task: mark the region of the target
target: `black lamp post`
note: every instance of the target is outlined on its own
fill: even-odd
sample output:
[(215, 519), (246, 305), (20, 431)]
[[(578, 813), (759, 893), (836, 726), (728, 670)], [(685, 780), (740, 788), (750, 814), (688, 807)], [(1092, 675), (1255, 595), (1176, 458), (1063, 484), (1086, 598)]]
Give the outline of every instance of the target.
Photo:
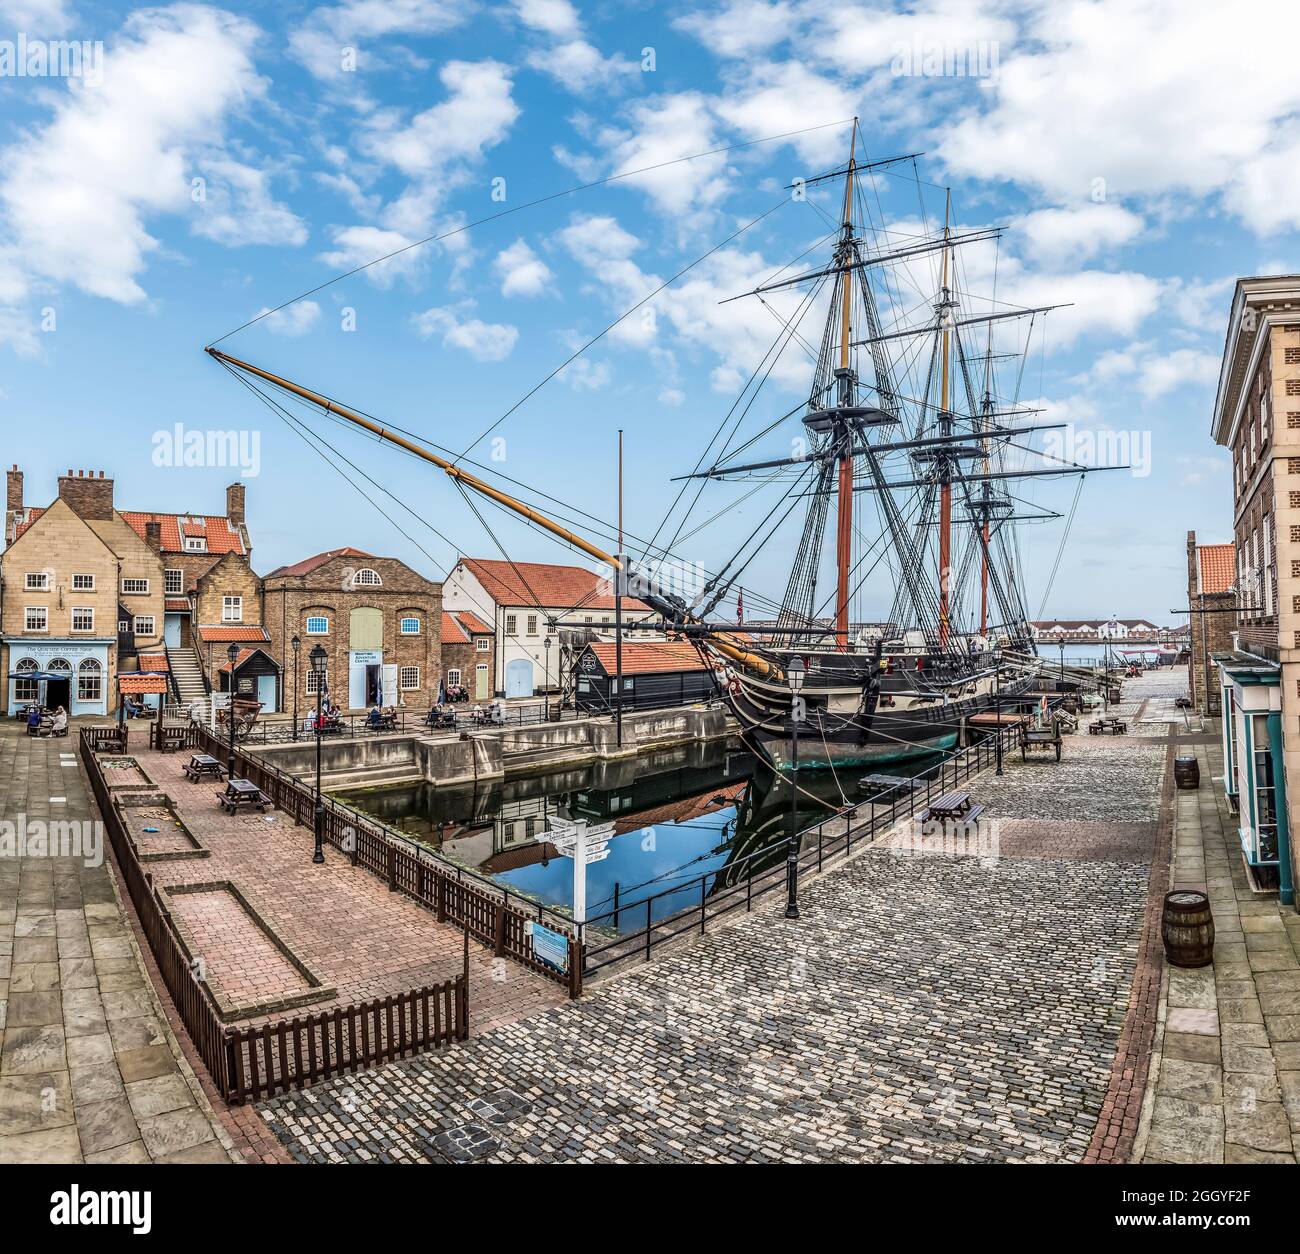
[(1064, 658), (1065, 642), (1063, 637), (1059, 642), (1060, 658), (1060, 676), (1063, 682), (1065, 678), (1065, 667)]
[(792, 770), (790, 815), (791, 831), (789, 840), (787, 862), (787, 904), (785, 914), (786, 919), (797, 919), (799, 915), (797, 904), (797, 885), (800, 838), (797, 812), (799, 763), (798, 754), (798, 738), (799, 726), (804, 716), (803, 700), (800, 694), (805, 676), (805, 666), (801, 657), (792, 657), (786, 668), (788, 682), (792, 698), (791, 713), (791, 727), (792, 743), (791, 764)]
[(298, 736), (298, 715), (299, 711), (298, 696), (298, 680), (300, 663), (299, 659), (301, 644), (301, 639), (296, 633), (291, 640), (293, 663), (293, 731), (292, 739), (297, 742)]
[(322, 743), (321, 738), (322, 702), (328, 658), (325, 649), (319, 644), (314, 647), (309, 656), (311, 668), (316, 677), (317, 701), (315, 726), (316, 744), (316, 779), (314, 817), (314, 828), (315, 846), (312, 862), (319, 865), (325, 862), (322, 845), (324, 814), (321, 779), (322, 767)]
[[(549, 654), (551, 646), (551, 638), (548, 633), (544, 638), (544, 655), (545, 659), (544, 670), (545, 721), (549, 723)], [(549, 633), (550, 624), (548, 622), (547, 627)]]
[(995, 659), (995, 692), (996, 734), (995, 747), (996, 769), (995, 774), (999, 776), (1003, 774), (1002, 756), (1003, 752), (1003, 728), (1001, 722), (1000, 691), (1000, 676), (1001, 660), (999, 651)]
[(235, 664), (239, 654), (239, 646), (232, 642), (228, 647), (227, 652), (229, 663), (229, 676), (227, 686), (228, 699), (227, 714), (230, 736), (228, 759), (227, 765), (228, 771), (228, 779), (232, 781), (235, 777), (235, 716), (234, 705), (235, 683)]

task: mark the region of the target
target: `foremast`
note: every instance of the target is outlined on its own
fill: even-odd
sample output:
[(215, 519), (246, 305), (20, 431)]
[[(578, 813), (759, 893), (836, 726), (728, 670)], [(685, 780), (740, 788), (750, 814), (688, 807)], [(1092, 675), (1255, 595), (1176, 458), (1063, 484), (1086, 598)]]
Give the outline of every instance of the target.
[[(843, 441), (839, 454), (837, 505), (837, 586), (835, 624), (835, 638), (839, 651), (846, 652), (850, 650), (849, 627), (850, 577), (852, 566), (852, 547), (854, 516), (854, 465), (852, 432)], [(840, 269), (840, 347), (837, 377), (839, 406), (846, 409), (856, 405), (855, 382), (850, 363), (851, 327), (852, 266), (856, 259), (852, 215), (856, 160), (856, 138), (857, 122), (855, 118), (845, 186), (842, 237), (838, 262)]]

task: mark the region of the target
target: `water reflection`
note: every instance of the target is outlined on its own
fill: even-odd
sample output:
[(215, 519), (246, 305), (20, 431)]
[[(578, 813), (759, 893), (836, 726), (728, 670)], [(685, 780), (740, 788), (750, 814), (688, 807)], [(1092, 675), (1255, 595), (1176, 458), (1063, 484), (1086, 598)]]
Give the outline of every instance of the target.
[[(453, 789), (420, 783), (337, 793), (337, 798), (430, 845), (449, 858), (509, 885), (512, 890), (566, 912), (572, 905), (573, 865), (543, 837), (556, 816), (615, 825), (607, 859), (588, 867), (588, 918), (626, 932), (646, 926), (647, 910), (655, 921), (698, 903), (702, 895), (782, 860), (790, 813), (791, 785), (737, 743), (718, 742), (670, 748), (623, 762), (598, 763), (575, 770)], [(812, 823), (865, 796), (857, 791), (857, 777), (822, 771), (801, 773), (798, 814), (801, 825)], [(918, 774), (925, 764), (914, 761), (898, 766), (897, 775)]]

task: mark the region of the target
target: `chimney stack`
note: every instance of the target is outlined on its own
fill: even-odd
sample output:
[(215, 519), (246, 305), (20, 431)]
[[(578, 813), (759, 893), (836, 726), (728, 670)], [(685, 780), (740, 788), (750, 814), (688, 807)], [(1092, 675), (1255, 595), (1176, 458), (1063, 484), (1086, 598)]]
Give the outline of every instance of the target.
[(104, 472), (79, 471), (74, 474), (70, 468), (68, 474), (58, 479), (58, 495), (82, 518), (88, 520), (110, 520), (113, 516), (113, 479), (104, 477)]
[(161, 554), (162, 549), (161, 528), (161, 523), (154, 519), (145, 523), (145, 539), (148, 546), (156, 553)]
[(21, 512), (24, 507), (23, 503), (24, 491), (24, 475), (15, 463), (12, 468), (7, 474), (7, 502), (6, 509), (11, 512), (16, 511)]
[(226, 511), (231, 524), (238, 528), (245, 524), (245, 486), (241, 483), (237, 482), (229, 485), (226, 490)]

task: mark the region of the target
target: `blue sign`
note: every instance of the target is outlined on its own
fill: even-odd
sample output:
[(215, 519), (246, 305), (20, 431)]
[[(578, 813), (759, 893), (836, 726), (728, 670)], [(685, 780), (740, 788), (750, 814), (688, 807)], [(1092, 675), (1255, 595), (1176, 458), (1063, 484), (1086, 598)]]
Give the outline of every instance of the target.
[(534, 956), (539, 960), (562, 972), (568, 972), (570, 938), (565, 934), (545, 927), (534, 920), (531, 925), (531, 931)]

